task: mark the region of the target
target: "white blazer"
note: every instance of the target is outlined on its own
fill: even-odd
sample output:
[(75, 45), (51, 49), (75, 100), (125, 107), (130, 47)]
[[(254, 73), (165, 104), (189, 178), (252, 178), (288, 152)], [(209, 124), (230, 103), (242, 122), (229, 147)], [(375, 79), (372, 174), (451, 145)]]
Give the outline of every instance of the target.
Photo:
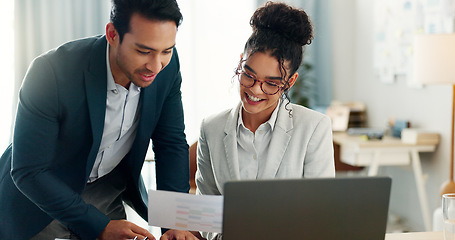
[[(313, 177), (335, 177), (335, 172), (331, 121), (328, 116), (299, 105), (289, 104), (286, 100), (281, 102), (271, 140), (267, 158), (263, 171), (258, 173), (258, 179)], [(222, 195), (224, 191), (224, 183), (233, 180), (240, 180), (240, 176), (237, 145), (237, 123), (239, 112), (242, 107), (241, 102), (236, 108), (230, 109), (204, 119), (201, 125), (197, 156), (198, 165), (196, 174), (197, 194), (214, 195)], [(290, 117), (288, 109), (292, 109), (292, 117)]]

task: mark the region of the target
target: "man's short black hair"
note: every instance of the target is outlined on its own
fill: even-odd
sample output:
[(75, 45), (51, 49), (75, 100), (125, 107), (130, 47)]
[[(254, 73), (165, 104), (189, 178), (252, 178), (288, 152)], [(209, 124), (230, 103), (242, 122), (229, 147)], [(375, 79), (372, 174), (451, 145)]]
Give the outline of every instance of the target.
[(110, 16), (110, 20), (113, 24), (118, 33), (120, 38), (120, 42), (122, 41), (124, 34), (130, 31), (130, 20), (132, 15), (136, 13), (144, 17), (152, 20), (165, 21), (174, 21), (177, 27), (181, 24), (183, 18), (177, 3), (176, 0), (112, 0), (112, 8)]

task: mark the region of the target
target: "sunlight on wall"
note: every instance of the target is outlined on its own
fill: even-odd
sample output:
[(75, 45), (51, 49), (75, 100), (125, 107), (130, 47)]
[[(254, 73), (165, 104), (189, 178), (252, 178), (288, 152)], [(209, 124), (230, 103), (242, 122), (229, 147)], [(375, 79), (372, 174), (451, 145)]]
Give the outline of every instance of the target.
[(177, 47), (180, 59), (182, 76), (182, 96), (184, 108), (187, 140), (190, 145), (198, 140), (200, 124), (203, 118), (209, 115), (220, 112), (225, 109), (235, 107), (239, 101), (238, 84), (233, 78), (235, 68), (238, 64), (245, 44), (252, 31), (248, 22), (256, 7), (256, 0), (233, 0), (229, 1), (197, 0), (180, 0), (179, 4), (184, 18), (177, 35)]
[(0, 59), (0, 72), (2, 73), (1, 80), (2, 81), (0, 89), (0, 110), (1, 114), (0, 121), (0, 145), (1, 153), (9, 143), (11, 130), (12, 110), (12, 103), (14, 80), (14, 47), (13, 16), (14, 10), (13, 12), (14, 1), (10, 0), (8, 1), (3, 1), (2, 4), (3, 12), (0, 16), (0, 21), (3, 27), (2, 32), (3, 30), (2, 38), (0, 38), (0, 51), (3, 55)]

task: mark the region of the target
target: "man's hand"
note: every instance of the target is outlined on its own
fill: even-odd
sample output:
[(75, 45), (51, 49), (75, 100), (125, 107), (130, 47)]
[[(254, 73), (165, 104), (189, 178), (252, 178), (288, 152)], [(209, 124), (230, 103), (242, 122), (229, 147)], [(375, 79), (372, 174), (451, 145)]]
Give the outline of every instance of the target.
[(168, 230), (161, 236), (160, 240), (198, 240), (198, 238), (188, 231), (174, 230)]
[(143, 239), (146, 237), (151, 240), (155, 240), (155, 237), (149, 232), (145, 229), (140, 227), (133, 223), (125, 220), (111, 220), (103, 231), (97, 239), (104, 240), (118, 240), (133, 239), (137, 236), (137, 239)]
[(206, 239), (201, 235), (199, 231), (189, 231), (200, 240), (208, 240)]

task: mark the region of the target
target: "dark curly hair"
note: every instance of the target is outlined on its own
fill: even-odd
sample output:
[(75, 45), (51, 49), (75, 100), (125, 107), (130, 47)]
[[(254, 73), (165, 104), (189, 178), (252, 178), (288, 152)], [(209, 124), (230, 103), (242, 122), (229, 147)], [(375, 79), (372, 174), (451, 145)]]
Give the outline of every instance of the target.
[[(285, 97), (289, 99), (288, 93), (289, 87), (289, 79), (298, 69), (302, 63), (303, 53), (303, 46), (310, 44), (313, 39), (313, 29), (311, 21), (305, 11), (294, 8), (286, 4), (282, 3), (267, 2), (264, 6), (257, 9), (254, 13), (250, 20), (250, 25), (252, 26), (253, 32), (247, 41), (244, 50), (245, 56), (250, 56), (257, 52), (267, 53), (276, 58), (279, 63), (282, 79), (285, 79), (284, 85), (285, 89), (284, 93)], [(242, 59), (236, 71), (238, 73), (242, 64), (247, 59)], [(289, 62), (289, 68), (286, 67), (285, 62)]]

